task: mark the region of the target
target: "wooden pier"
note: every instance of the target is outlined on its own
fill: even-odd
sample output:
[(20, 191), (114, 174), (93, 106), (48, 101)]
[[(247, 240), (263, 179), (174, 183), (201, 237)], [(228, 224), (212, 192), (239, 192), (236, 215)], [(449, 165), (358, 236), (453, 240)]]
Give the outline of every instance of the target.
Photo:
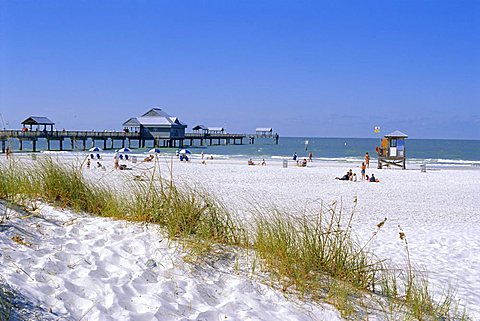
[[(24, 150), (24, 142), (28, 141), (32, 142), (32, 151), (36, 152), (39, 139), (46, 139), (47, 146), (47, 150), (51, 150), (51, 141), (58, 141), (60, 151), (66, 150), (64, 147), (64, 141), (69, 141), (71, 147), (81, 145), (80, 149), (85, 150), (94, 145), (102, 148), (105, 150), (114, 149), (115, 142), (121, 142), (121, 147), (127, 147), (132, 148), (132, 142), (139, 142), (135, 145), (139, 148), (145, 148), (147, 143), (153, 147), (171, 147), (169, 148), (184, 147), (185, 143), (189, 146), (202, 145), (243, 144), (246, 135), (240, 134), (219, 134), (197, 133), (185, 133), (185, 137), (171, 138), (157, 138), (145, 136), (137, 132), (93, 131), (55, 131), (37, 130), (33, 131), (15, 130), (0, 130), (1, 152), (5, 153), (7, 146), (11, 146), (10, 142), (16, 139), (19, 143), (19, 151)], [(92, 146), (87, 146), (87, 142), (92, 142)], [(101, 145), (95, 145), (98, 141)]]

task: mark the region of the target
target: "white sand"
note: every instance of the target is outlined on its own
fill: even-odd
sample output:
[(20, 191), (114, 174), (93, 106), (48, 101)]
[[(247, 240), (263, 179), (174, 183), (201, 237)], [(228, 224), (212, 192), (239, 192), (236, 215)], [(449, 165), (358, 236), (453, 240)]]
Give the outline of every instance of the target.
[[(0, 228), (0, 272), (6, 282), (43, 308), (68, 319), (94, 320), (224, 319), (297, 320), (335, 320), (341, 318), (330, 308), (313, 304), (297, 304), (293, 298), (286, 299), (278, 292), (248, 277), (248, 271), (236, 271), (227, 260), (219, 266), (193, 269), (154, 227), (146, 228), (138, 225), (58, 211), (47, 206), (40, 211), (47, 220), (10, 218), (7, 227)], [(480, 193), (480, 171), (473, 169), (442, 169), (423, 173), (418, 170), (385, 170), (369, 169), (382, 181), (378, 183), (337, 181), (333, 177), (343, 175), (353, 164), (313, 163), (306, 168), (289, 167), (282, 169), (282, 163), (269, 161), (267, 166), (247, 166), (245, 161), (208, 161), (204, 166), (196, 158), (190, 163), (173, 162), (173, 176), (178, 183), (207, 189), (220, 197), (236, 214), (248, 219), (254, 204), (284, 208), (292, 214), (299, 215), (304, 207), (316, 208), (319, 198), (327, 203), (343, 201), (345, 209), (351, 210), (355, 196), (358, 200), (354, 225), (360, 239), (368, 239), (378, 223), (387, 216), (387, 222), (371, 247), (379, 257), (392, 259), (392, 264), (404, 264), (405, 251), (398, 237), (399, 223), (406, 233), (413, 262), (421, 268), (428, 270), (432, 289), (439, 293), (450, 283), (457, 291), (457, 297), (467, 304), (470, 314), (480, 320), (480, 230), (478, 226), (480, 215), (477, 198)], [(86, 174), (93, 179), (121, 187), (135, 175), (143, 175), (145, 165), (138, 165), (133, 171), (112, 171), (113, 161), (103, 161), (108, 170), (90, 169)], [(20, 245), (10, 240), (14, 234), (19, 234), (32, 243), (32, 247)], [(162, 168), (168, 173), (166, 162), (162, 162)], [(30, 159), (26, 154), (20, 158)]]

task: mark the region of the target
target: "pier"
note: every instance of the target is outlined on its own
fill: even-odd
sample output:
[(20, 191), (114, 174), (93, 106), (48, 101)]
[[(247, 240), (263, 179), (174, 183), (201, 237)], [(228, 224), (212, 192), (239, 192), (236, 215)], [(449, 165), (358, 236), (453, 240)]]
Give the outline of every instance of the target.
[(18, 141), (19, 151), (25, 150), (24, 143), (27, 141), (32, 143), (32, 152), (38, 151), (38, 141), (42, 139), (46, 140), (47, 150), (52, 150), (52, 141), (58, 142), (59, 147), (58, 151), (70, 150), (74, 149), (66, 149), (64, 142), (68, 141), (72, 147), (78, 145), (80, 150), (85, 150), (95, 145), (106, 150), (110, 150), (114, 149), (115, 142), (120, 143), (122, 148), (124, 147), (133, 148), (131, 147), (144, 148), (148, 146), (157, 147), (168, 147), (172, 148), (188, 146), (193, 146), (243, 144), (246, 135), (240, 134), (219, 134), (197, 133), (185, 133), (185, 137), (166, 138), (166, 139), (150, 137), (141, 134), (137, 132), (113, 131), (48, 131), (0, 130), (1, 151), (5, 154), (7, 146), (11, 146), (10, 142), (14, 140)]
[(149, 147), (182, 148), (186, 146), (238, 145), (242, 145), (248, 136), (248, 144), (253, 144), (256, 138), (273, 138), (278, 145), (279, 134), (273, 133), (272, 128), (257, 128), (255, 134), (234, 134), (226, 133), (223, 127), (208, 127), (201, 125), (195, 126), (192, 133), (186, 133), (187, 124), (168, 114), (160, 108), (152, 108), (139, 117), (132, 117), (123, 123), (123, 131), (102, 131), (60, 130), (54, 129), (55, 123), (47, 117), (41, 116), (31, 116), (23, 121), (21, 130), (0, 130), (1, 153), (6, 153), (7, 149), (13, 150), (18, 144), (18, 151), (26, 150), (25, 142), (31, 142), (31, 149), (34, 153), (39, 150), (39, 141), (46, 142), (46, 150), (52, 150), (52, 142), (59, 146), (55, 150), (61, 151), (86, 150), (93, 146), (108, 150), (119, 148), (144, 148)]

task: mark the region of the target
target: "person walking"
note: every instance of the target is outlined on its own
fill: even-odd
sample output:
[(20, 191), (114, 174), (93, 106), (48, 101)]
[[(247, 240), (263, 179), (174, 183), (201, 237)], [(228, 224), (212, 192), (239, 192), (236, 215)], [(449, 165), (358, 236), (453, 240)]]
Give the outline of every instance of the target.
[(365, 164), (368, 169), (369, 167), (369, 161), (370, 157), (368, 152), (366, 152), (365, 157)]

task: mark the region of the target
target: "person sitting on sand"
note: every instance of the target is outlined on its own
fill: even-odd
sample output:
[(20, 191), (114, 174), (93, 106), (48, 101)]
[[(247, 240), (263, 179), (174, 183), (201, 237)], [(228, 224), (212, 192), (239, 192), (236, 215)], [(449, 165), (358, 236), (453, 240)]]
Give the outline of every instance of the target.
[(151, 162), (154, 158), (154, 156), (152, 155), (150, 155), (144, 159), (144, 162)]
[(372, 172), (371, 178), (370, 176), (369, 182), (379, 182), (379, 180), (375, 178), (374, 174)]
[(353, 181), (356, 182), (357, 182), (357, 176), (355, 172), (353, 175)]
[(369, 180), (369, 176), (367, 175), (366, 174), (365, 178), (368, 182)]
[(97, 159), (101, 159), (100, 153), (99, 155), (97, 152), (96, 157)]
[(247, 163), (249, 165), (255, 165), (255, 164), (251, 158), (250, 158)]
[(340, 178), (341, 177), (337, 177), (334, 179), (342, 180), (346, 180), (347, 182), (350, 178), (349, 172), (348, 171), (345, 175)]
[(102, 165), (98, 160), (97, 162), (97, 167), (100, 168), (102, 167)]
[(261, 165), (263, 166), (267, 166), (266, 165), (265, 159), (262, 159)]

